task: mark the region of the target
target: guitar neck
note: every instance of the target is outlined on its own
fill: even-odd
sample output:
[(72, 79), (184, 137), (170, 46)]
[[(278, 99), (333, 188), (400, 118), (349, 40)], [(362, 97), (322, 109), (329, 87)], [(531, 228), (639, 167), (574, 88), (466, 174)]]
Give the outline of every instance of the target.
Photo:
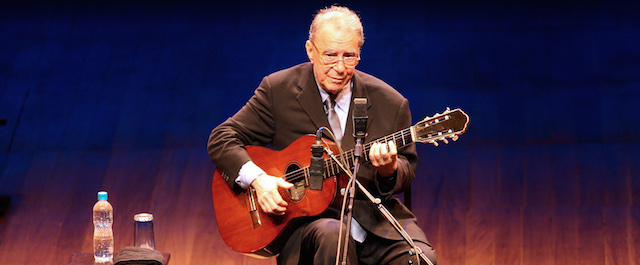
[[(372, 143), (387, 143), (393, 141), (398, 148), (406, 146), (414, 142), (411, 131), (411, 127), (405, 129), (384, 137), (378, 139), (374, 141), (364, 144), (363, 149), (362, 161), (369, 161), (369, 153)], [(342, 169), (332, 158), (328, 158), (324, 160), (325, 165), (325, 169), (324, 178), (328, 178), (335, 175), (342, 173)], [(355, 162), (355, 157), (354, 150), (352, 149), (337, 155), (337, 157), (340, 161), (344, 161), (347, 163), (346, 167), (349, 168), (353, 167)]]
[[(368, 143), (364, 144), (363, 148), (362, 161), (368, 161), (370, 148), (373, 143), (387, 143), (393, 141), (398, 149), (416, 142), (431, 143), (437, 146), (437, 141), (449, 142), (445, 138), (450, 138), (455, 141), (459, 135), (466, 131), (469, 121), (468, 115), (459, 109), (450, 110), (448, 107), (447, 110), (441, 114), (437, 114), (432, 117), (428, 117), (410, 127)], [(324, 160), (324, 179), (334, 176), (343, 172), (343, 170), (331, 157)], [(355, 160), (354, 151), (353, 149), (337, 155), (338, 160), (343, 161), (347, 170), (354, 166)], [(308, 177), (310, 172), (308, 166), (286, 175), (286, 180), (295, 180)]]

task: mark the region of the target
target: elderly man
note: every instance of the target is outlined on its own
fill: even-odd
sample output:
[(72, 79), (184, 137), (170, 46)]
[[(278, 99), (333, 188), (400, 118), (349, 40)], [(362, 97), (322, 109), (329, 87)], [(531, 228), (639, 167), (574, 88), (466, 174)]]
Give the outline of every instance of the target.
[[(255, 188), (259, 209), (274, 216), (286, 214), (289, 203), (281, 197), (277, 189), (289, 189), (294, 186), (279, 176), (270, 176), (254, 163), (244, 147), (248, 145), (270, 146), (276, 150), (281, 150), (302, 136), (315, 133), (318, 128), (323, 126), (331, 129), (344, 150), (354, 148), (352, 118), (348, 115), (354, 98), (368, 98), (367, 140), (380, 138), (411, 126), (411, 118), (408, 100), (383, 81), (355, 69), (360, 59), (360, 49), (364, 42), (363, 28), (359, 18), (354, 12), (344, 7), (333, 6), (322, 10), (316, 15), (311, 25), (305, 48), (310, 61), (269, 75), (262, 80), (254, 95), (240, 111), (213, 130), (209, 138), (208, 149), (211, 159), (228, 178), (227, 183), (233, 188)], [(414, 215), (392, 195), (400, 193), (407, 188), (415, 177), (417, 154), (413, 144), (398, 149), (392, 141), (388, 144), (372, 143), (367, 162), (361, 165), (357, 178), (373, 195), (382, 199), (384, 204), (399, 221), (431, 261), (435, 263), (435, 253), (422, 230), (418, 227)], [(416, 256), (409, 254), (409, 246), (382, 216), (370, 201), (358, 194), (354, 203), (352, 234), (349, 245), (348, 264), (409, 264), (409, 259), (415, 262)], [(339, 227), (346, 227), (338, 220), (337, 211), (328, 211), (322, 216), (299, 226), (283, 246), (277, 259), (278, 264), (335, 264)]]

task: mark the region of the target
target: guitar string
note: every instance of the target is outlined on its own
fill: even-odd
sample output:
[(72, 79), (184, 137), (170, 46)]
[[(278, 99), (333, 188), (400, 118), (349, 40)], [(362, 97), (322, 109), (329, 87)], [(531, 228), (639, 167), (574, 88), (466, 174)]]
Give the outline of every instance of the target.
[[(387, 136), (379, 139), (369, 143), (365, 144), (364, 149), (364, 158), (366, 162), (368, 159), (368, 152), (372, 144), (376, 142), (385, 143), (394, 140), (399, 148), (412, 143), (412, 140), (409, 133), (410, 133), (409, 129), (406, 129)], [(285, 179), (293, 181), (297, 181), (303, 179), (309, 171), (308, 168), (310, 167), (304, 167), (288, 173), (290, 174), (287, 175), (293, 178), (289, 178), (285, 177)], [(340, 169), (336, 162), (330, 159), (325, 159), (325, 167), (330, 169), (329, 175), (327, 176), (325, 172), (325, 178), (331, 176), (338, 174)], [(339, 156), (344, 156), (347, 161), (354, 162), (354, 150), (350, 150), (338, 155)], [(398, 143), (398, 139), (402, 141), (402, 144)], [(351, 164), (348, 166), (352, 166)]]
[[(386, 143), (393, 140), (399, 148), (403, 147), (413, 142), (410, 136), (410, 128), (408, 128), (395, 133), (390, 135), (365, 144), (363, 153), (364, 161), (368, 161), (368, 153), (370, 146), (374, 143)], [(284, 179), (291, 183), (303, 180), (308, 174), (309, 170), (309, 166), (306, 166), (287, 173), (285, 174)], [(336, 162), (329, 159), (324, 159), (325, 168), (331, 169), (330, 172), (325, 172), (323, 178), (335, 175), (339, 173), (339, 170)], [(353, 155), (354, 150), (349, 150), (338, 155), (337, 157), (344, 156), (347, 161), (351, 162), (349, 166), (352, 167), (351, 163), (353, 162), (354, 154)], [(402, 144), (398, 143), (400, 139)]]
[[(363, 155), (366, 162), (368, 159), (368, 153), (370, 145), (376, 142), (382, 142), (386, 143), (393, 139), (398, 149), (414, 142), (411, 136), (411, 127), (418, 127), (419, 123), (427, 124), (425, 127), (430, 127), (442, 122), (434, 116), (424, 120), (415, 125), (371, 142), (364, 145)], [(290, 182), (297, 181), (304, 178), (309, 173), (309, 166), (306, 166), (285, 174), (284, 179)], [(326, 158), (324, 161), (326, 168), (331, 168), (332, 173), (328, 176), (332, 176), (338, 174), (335, 169), (337, 168), (336, 162)], [(353, 149), (337, 155), (340, 156), (346, 156), (347, 161), (353, 162)], [(460, 110), (458, 109), (452, 111), (447, 111), (447, 115), (444, 120), (448, 120), (451, 115), (459, 114)], [(434, 137), (434, 134), (427, 134), (426, 138), (421, 141), (425, 142), (429, 139), (434, 138), (438, 140), (441, 136)], [(402, 140), (402, 144), (398, 144), (398, 138)], [(466, 116), (468, 122), (468, 115), (461, 113)], [(326, 178), (326, 171), (323, 177)], [(401, 137), (396, 138), (397, 134)], [(328, 160), (330, 164), (326, 164)], [(439, 116), (445, 115), (444, 113)]]

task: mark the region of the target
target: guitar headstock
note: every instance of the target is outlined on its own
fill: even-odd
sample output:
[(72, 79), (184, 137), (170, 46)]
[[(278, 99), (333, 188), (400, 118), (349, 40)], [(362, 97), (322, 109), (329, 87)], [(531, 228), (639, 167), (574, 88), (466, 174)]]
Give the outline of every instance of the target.
[(439, 140), (448, 143), (447, 137), (455, 141), (457, 140), (459, 135), (465, 132), (469, 123), (469, 116), (459, 109), (450, 110), (448, 107), (443, 113), (435, 115), (431, 117), (427, 117), (413, 126), (412, 127), (413, 138), (415, 142), (431, 143), (437, 146)]

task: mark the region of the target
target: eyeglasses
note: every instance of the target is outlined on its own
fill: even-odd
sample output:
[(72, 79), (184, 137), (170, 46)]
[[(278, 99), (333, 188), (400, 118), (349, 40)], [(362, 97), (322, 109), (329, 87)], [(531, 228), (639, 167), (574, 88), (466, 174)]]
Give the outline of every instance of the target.
[(345, 67), (354, 67), (359, 63), (360, 59), (361, 59), (360, 54), (354, 55), (346, 54), (342, 56), (342, 58), (339, 57), (338, 54), (333, 53), (329, 54), (321, 54), (319, 50), (315, 45), (314, 43), (310, 41), (315, 49), (317, 50), (320, 55), (320, 57), (322, 61), (326, 67), (334, 67), (338, 62), (342, 61)]

